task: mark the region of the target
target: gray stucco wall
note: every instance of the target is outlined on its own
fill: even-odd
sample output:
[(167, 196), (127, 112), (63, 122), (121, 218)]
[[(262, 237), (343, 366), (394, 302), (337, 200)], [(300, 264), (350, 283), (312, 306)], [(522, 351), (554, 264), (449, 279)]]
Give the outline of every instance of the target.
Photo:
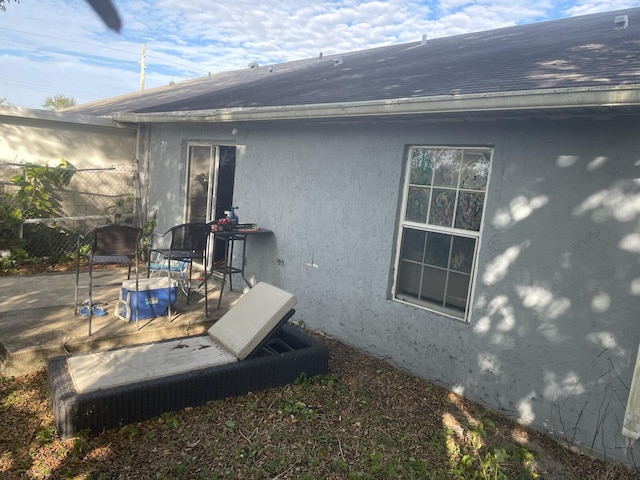
[[(276, 232), (272, 237), (249, 239), (247, 270), (255, 281), (265, 280), (293, 292), (299, 299), (296, 318), (348, 343), (544, 431), (617, 460), (629, 459), (620, 431), (640, 337), (637, 326), (640, 289), (640, 204), (638, 118), (611, 120), (522, 120), (481, 122), (322, 124), (291, 123), (241, 125), (233, 137), (230, 126), (184, 127), (169, 126), (153, 127), (151, 157), (151, 204), (170, 212), (165, 225), (181, 219), (174, 194), (184, 182), (182, 142), (188, 138), (238, 145), (234, 201), (239, 206), (240, 222), (255, 222)], [(393, 301), (390, 292), (405, 149), (408, 144), (439, 145), (491, 145), (495, 146), (471, 317), (468, 323)]]
[(236, 138), (231, 132), (233, 127), (217, 127), (213, 125), (198, 125), (180, 124), (178, 125), (155, 125), (151, 127), (149, 145), (149, 191), (148, 214), (157, 216), (157, 232), (165, 232), (171, 227), (185, 221), (186, 172), (187, 166), (186, 162), (187, 148), (188, 143), (209, 143), (215, 145), (236, 145)]

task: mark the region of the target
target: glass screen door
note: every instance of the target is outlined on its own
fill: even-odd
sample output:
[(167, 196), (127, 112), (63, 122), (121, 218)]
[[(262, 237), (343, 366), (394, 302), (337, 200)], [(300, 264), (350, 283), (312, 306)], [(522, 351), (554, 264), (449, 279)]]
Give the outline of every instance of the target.
[[(236, 157), (236, 146), (200, 144), (188, 144), (187, 153), (187, 168), (185, 222), (211, 222), (223, 217), (233, 204), (233, 195)], [(223, 257), (223, 249), (214, 247), (213, 242), (211, 247), (215, 254), (209, 257), (217, 261)]]
[(216, 200), (216, 182), (218, 169), (219, 147), (212, 145), (200, 145), (192, 144), (188, 146), (187, 157), (188, 161), (187, 178), (186, 212), (185, 219), (186, 222), (208, 222), (214, 220)]

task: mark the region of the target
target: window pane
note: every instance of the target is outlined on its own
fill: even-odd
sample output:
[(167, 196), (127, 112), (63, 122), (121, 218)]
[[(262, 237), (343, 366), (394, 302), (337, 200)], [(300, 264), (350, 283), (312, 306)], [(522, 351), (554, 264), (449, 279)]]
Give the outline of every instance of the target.
[(461, 179), (460, 187), (465, 189), (478, 190), (485, 190), (487, 182), (489, 167), (489, 157), (487, 153), (482, 152), (466, 151), (464, 157), (462, 164)]
[(189, 176), (187, 204), (187, 215), (186, 220), (189, 222), (207, 222), (207, 205), (209, 189), (209, 174), (211, 165), (212, 151), (212, 146), (189, 146), (188, 154), (189, 166)]
[(428, 149), (411, 149), (411, 164), (410, 183), (418, 185), (431, 185), (432, 183), (434, 156), (436, 151)]
[(433, 189), (433, 196), (429, 218), (429, 224), (450, 227), (452, 226), (455, 200), (455, 190), (437, 189)]
[(479, 231), (482, 217), (482, 212), (484, 200), (484, 194), (482, 193), (460, 192), (457, 206), (455, 227), (468, 230)]
[(470, 273), (473, 265), (474, 252), (476, 240), (474, 238), (462, 237), (454, 237), (451, 258), (449, 264), (450, 269), (466, 273)]
[(426, 232), (413, 229), (405, 228), (404, 231), (401, 255), (402, 259), (423, 263), (425, 244)]
[(396, 267), (395, 294), (398, 299), (429, 309), (466, 320), (476, 252), (479, 241), (489, 174), (492, 149), (482, 147), (456, 147), (410, 146), (407, 160), (408, 176), (404, 188), (405, 201), (404, 216), (399, 223), (402, 233)]
[(438, 150), (438, 156), (436, 161), (433, 185), (436, 186), (457, 187), (462, 155), (463, 151), (458, 149), (449, 149), (445, 150)]
[(447, 292), (445, 306), (465, 310), (466, 308), (470, 276), (465, 274), (461, 274), (450, 272), (447, 287)]
[(427, 233), (427, 246), (425, 256), (425, 263), (431, 265), (446, 268), (449, 258), (449, 253), (451, 242), (451, 235), (432, 232)]
[(403, 261), (401, 260), (398, 275), (398, 285), (396, 295), (407, 295), (418, 298), (418, 293), (420, 282), (420, 277), (422, 266), (419, 264)]
[(434, 302), (439, 305), (443, 305), (447, 271), (435, 268), (425, 267), (423, 272), (422, 285), (420, 295), (422, 299)]
[(429, 202), (430, 188), (420, 187), (412, 187), (409, 187), (407, 202), (406, 215), (406, 220), (415, 222), (426, 223)]

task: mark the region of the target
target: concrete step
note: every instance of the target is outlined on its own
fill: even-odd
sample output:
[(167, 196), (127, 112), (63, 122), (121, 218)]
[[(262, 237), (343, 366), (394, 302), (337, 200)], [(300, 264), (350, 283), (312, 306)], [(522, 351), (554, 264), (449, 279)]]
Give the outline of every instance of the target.
[(96, 277), (101, 288), (94, 288), (96, 302), (105, 302), (106, 316), (92, 316), (92, 335), (88, 336), (88, 318), (75, 314), (73, 309), (75, 274), (50, 274), (16, 277), (0, 277), (0, 364), (0, 375), (17, 376), (45, 368), (50, 357), (72, 353), (100, 350), (176, 337), (203, 333), (239, 299), (242, 293), (225, 290), (220, 310), (216, 310), (219, 292), (215, 282), (209, 282), (209, 318), (205, 317), (204, 298), (201, 290), (193, 293), (188, 304), (185, 295), (178, 293), (171, 320), (167, 316), (139, 320), (140, 329), (136, 330), (136, 322), (128, 322), (114, 315), (123, 278), (121, 272), (102, 272)]

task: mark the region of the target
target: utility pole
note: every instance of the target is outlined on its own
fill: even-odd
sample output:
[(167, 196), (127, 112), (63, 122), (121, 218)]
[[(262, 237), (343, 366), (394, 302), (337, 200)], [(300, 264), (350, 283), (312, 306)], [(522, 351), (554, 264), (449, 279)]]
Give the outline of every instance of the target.
[(142, 44), (141, 60), (140, 87), (140, 91), (144, 90), (145, 73), (146, 65), (146, 44)]

